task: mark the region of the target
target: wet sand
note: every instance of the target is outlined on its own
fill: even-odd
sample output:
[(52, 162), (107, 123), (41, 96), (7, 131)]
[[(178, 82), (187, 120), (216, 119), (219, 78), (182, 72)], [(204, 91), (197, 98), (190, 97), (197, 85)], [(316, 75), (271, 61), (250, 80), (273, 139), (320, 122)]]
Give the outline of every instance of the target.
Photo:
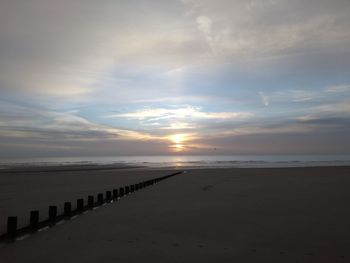
[[(350, 167), (311, 168), (237, 169), (214, 169), (190, 170), (186, 173), (166, 180), (128, 196), (115, 203), (108, 205), (42, 232), (34, 234), (23, 240), (1, 246), (0, 251), (0, 263), (17, 262), (153, 262), (350, 262), (350, 211), (349, 207), (350, 195)], [(113, 172), (112, 178), (123, 177), (116, 174), (123, 174), (127, 177), (137, 179), (135, 173), (140, 175), (149, 171), (119, 170)], [(165, 175), (166, 171), (150, 171), (149, 176)], [(61, 177), (63, 185), (71, 177)], [(61, 179), (55, 179), (57, 188)], [(1, 198), (1, 206), (4, 207), (5, 200)], [(90, 182), (97, 184), (92, 178), (86, 185)], [(75, 180), (79, 179), (82, 175), (77, 175)]]

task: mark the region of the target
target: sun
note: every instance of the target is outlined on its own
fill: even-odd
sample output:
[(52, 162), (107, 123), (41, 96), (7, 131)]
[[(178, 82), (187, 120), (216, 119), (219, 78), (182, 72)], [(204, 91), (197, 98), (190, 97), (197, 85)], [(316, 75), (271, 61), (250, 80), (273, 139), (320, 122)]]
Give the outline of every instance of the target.
[(184, 143), (185, 137), (183, 134), (173, 134), (175, 135), (171, 135), (170, 138), (171, 141), (176, 144), (181, 144), (183, 141)]
[(184, 150), (185, 148), (185, 147), (184, 143), (187, 139), (185, 134), (173, 134), (168, 137), (171, 142), (174, 144), (169, 147), (171, 148), (177, 152), (180, 152)]

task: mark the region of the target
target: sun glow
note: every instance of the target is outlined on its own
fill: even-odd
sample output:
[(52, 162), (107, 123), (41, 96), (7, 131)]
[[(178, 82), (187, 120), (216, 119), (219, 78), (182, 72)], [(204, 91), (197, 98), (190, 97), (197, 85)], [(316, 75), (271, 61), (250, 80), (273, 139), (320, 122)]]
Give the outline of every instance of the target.
[(183, 151), (185, 147), (184, 148), (184, 143), (186, 140), (186, 135), (182, 134), (174, 134), (169, 136), (169, 140), (173, 143), (175, 144), (170, 146), (170, 148), (171, 148), (178, 152), (181, 151)]
[(185, 135), (181, 134), (173, 134), (175, 135), (171, 135), (170, 138), (171, 141), (176, 144), (181, 144), (185, 139)]

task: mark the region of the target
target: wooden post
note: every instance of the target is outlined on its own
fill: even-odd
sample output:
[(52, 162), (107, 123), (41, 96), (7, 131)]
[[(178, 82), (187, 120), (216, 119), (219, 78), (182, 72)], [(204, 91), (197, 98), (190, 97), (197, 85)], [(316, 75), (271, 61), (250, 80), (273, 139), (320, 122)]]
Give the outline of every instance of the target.
[(64, 205), (64, 216), (69, 216), (71, 215), (72, 205), (71, 207), (71, 202), (65, 202)]
[(113, 200), (117, 200), (118, 198), (118, 189), (113, 189)]
[(103, 193), (99, 193), (97, 196), (98, 203), (101, 204), (103, 203)]
[(51, 221), (52, 222), (56, 220), (57, 214), (57, 206), (49, 206), (49, 221)]
[(90, 208), (94, 206), (94, 196), (90, 195), (89, 197), (88, 195), (88, 205)]
[(15, 237), (17, 230), (17, 216), (10, 216), (9, 218), (8, 216), (7, 225), (7, 235), (10, 237)]
[(122, 197), (124, 196), (124, 188), (120, 188), (119, 191), (119, 196)]
[(78, 211), (80, 212), (84, 210), (84, 199), (80, 198), (81, 199), (77, 199), (77, 211)]
[(109, 202), (112, 200), (112, 195), (111, 191), (106, 191), (106, 201)]
[(38, 227), (39, 219), (39, 211), (37, 210), (33, 210), (35, 211), (31, 211), (30, 214), (30, 227), (34, 229)]

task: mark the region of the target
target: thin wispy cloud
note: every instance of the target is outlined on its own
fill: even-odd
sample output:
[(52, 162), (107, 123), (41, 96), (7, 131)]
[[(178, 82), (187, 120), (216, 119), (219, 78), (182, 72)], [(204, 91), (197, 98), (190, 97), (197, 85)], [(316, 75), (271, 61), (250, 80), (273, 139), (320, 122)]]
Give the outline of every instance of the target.
[(247, 118), (252, 116), (252, 113), (242, 112), (208, 112), (202, 111), (199, 107), (189, 106), (173, 108), (157, 108), (141, 110), (133, 112), (124, 113), (107, 116), (110, 117), (119, 117), (131, 119), (145, 120), (146, 119), (152, 120), (171, 119), (232, 119)]
[[(44, 109), (32, 108), (27, 106), (15, 105), (3, 101), (1, 109), (3, 114), (0, 119), (1, 134), (5, 137), (26, 137), (30, 139), (54, 139), (58, 136), (66, 140), (84, 140), (88, 141), (93, 140), (131, 140), (145, 140), (155, 138), (148, 134), (136, 131), (116, 128), (91, 122), (84, 118), (69, 112), (44, 111)], [(9, 112), (8, 117), (4, 112)]]
[(264, 106), (269, 106), (269, 96), (263, 93), (264, 92), (259, 92), (259, 94), (261, 98), (261, 100)]
[(335, 93), (350, 92), (350, 84), (346, 85), (337, 85), (328, 87), (325, 89), (326, 91), (331, 93)]

